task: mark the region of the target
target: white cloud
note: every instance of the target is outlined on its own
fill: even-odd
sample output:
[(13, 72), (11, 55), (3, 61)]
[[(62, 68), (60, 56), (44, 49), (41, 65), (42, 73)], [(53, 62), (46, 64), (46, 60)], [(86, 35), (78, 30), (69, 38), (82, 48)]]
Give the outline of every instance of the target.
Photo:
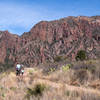
[(8, 29), (8, 31), (10, 27), (18, 27), (16, 26), (21, 27), (22, 27), (26, 29), (29, 29), (27, 28), (31, 27), (33, 26), (31, 25), (36, 23), (36, 20), (37, 22), (40, 16), (40, 13), (34, 9), (36, 9), (37, 8), (32, 8), (28, 6), (24, 5), (15, 5), (11, 4), (13, 5), (9, 4), (5, 4), (3, 3), (1, 4), (0, 5), (0, 9), (1, 7), (0, 12), (0, 30), (5, 29), (9, 28)]
[(33, 28), (33, 25), (42, 20), (52, 20), (56, 18), (60, 18), (62, 16), (58, 16), (62, 14), (58, 14), (58, 12), (55, 13), (54, 11), (51, 11), (47, 8), (45, 8), (42, 6), (37, 5), (33, 4), (28, 5), (22, 4), (24, 5), (20, 4), (17, 4), (13, 3), (15, 4), (5, 3), (0, 3), (0, 30), (8, 30), (13, 33), (13, 32), (17, 33), (19, 32), (20, 34), (26, 31), (29, 31), (32, 26)]

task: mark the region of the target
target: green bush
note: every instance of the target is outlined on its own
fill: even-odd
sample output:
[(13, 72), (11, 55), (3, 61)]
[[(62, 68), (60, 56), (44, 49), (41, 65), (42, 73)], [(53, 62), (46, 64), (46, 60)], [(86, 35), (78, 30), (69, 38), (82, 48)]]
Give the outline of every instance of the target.
[(83, 50), (81, 50), (77, 52), (76, 58), (77, 62), (79, 60), (84, 61), (82, 60), (86, 60), (86, 52)]
[(2, 93), (2, 97), (5, 97), (5, 95), (6, 94)]
[(64, 66), (63, 64), (62, 69), (64, 71), (68, 71), (71, 67), (73, 65), (69, 64), (67, 64)]
[(27, 88), (27, 96), (26, 94), (27, 99), (31, 99), (29, 98), (33, 96), (39, 97), (37, 96), (42, 96), (43, 93), (46, 88), (47, 87), (43, 84), (38, 84), (36, 85), (35, 86), (35, 87), (31, 89), (32, 88)]
[(47, 73), (49, 74), (56, 71), (56, 68), (50, 68), (50, 71)]

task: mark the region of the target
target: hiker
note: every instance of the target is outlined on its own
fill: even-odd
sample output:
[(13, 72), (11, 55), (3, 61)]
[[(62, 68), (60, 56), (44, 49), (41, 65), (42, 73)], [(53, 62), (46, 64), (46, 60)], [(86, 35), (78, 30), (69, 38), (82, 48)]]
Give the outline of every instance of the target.
[(17, 63), (16, 68), (16, 76), (20, 75), (21, 67), (21, 65)]
[(25, 66), (21, 65), (21, 73), (23, 77), (24, 71), (24, 67)]

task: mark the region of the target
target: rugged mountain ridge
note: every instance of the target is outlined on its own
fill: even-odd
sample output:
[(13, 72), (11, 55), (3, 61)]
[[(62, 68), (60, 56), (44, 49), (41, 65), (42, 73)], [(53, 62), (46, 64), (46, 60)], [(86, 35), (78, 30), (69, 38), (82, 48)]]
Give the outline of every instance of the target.
[(21, 36), (13, 35), (8, 32), (9, 31), (1, 32), (0, 33), (0, 52), (1, 50), (0, 58), (0, 62), (3, 63), (4, 63), (6, 59), (10, 59), (11, 60), (15, 63), (17, 61), (22, 63), (28, 66), (33, 66), (33, 64), (38, 64), (47, 61), (54, 61), (54, 58), (58, 56), (64, 56), (68, 58), (66, 59), (72, 59), (74, 60), (76, 55), (78, 51), (79, 50), (83, 49), (84, 50), (87, 52), (88, 58), (100, 58), (100, 16), (87, 17), (83, 16), (73, 17), (72, 16), (58, 20), (47, 22), (49, 21), (42, 21), (35, 25), (30, 31), (25, 33)]

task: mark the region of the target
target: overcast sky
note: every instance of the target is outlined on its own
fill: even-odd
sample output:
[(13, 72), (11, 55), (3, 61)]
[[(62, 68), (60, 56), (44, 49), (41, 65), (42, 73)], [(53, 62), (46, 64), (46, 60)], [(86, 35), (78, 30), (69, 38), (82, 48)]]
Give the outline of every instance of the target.
[(81, 16), (79, 15), (87, 16), (91, 16), (100, 15), (100, 0), (0, 0), (0, 30), (7, 30), (12, 33), (14, 33), (20, 35), (25, 32), (27, 32), (37, 23), (42, 20), (46, 20), (48, 21), (58, 19), (69, 16)]

